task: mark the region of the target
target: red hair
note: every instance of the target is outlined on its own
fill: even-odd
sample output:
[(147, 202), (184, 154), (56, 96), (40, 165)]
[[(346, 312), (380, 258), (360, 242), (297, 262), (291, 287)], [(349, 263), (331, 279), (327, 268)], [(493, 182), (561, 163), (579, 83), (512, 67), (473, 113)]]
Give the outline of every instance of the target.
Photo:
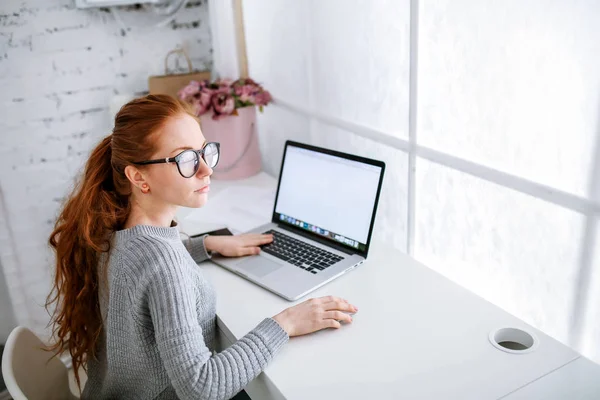
[(49, 243), (56, 253), (56, 271), (52, 289), (46, 301), (46, 309), (55, 304), (51, 317), (52, 332), (56, 342), (48, 348), (58, 354), (68, 350), (71, 356), (76, 379), (80, 390), (79, 366), (85, 366), (88, 357), (95, 357), (97, 341), (102, 330), (102, 321), (99, 302), (99, 282), (98, 269), (102, 254), (109, 254), (111, 236), (115, 231), (123, 229), (130, 212), (131, 185), (124, 173), (125, 167), (133, 162), (150, 158), (155, 150), (152, 135), (161, 129), (168, 119), (187, 114), (196, 118), (185, 103), (165, 95), (150, 95), (134, 100), (123, 106), (115, 117), (115, 124), (112, 134), (104, 138), (93, 150), (86, 164), (84, 174), (68, 198), (55, 224)]

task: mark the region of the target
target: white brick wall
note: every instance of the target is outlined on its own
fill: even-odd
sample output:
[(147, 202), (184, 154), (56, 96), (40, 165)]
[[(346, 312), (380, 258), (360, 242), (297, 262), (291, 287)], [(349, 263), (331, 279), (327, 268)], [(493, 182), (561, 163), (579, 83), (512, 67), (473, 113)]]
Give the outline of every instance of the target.
[(119, 94), (142, 94), (147, 91), (147, 76), (163, 73), (163, 60), (166, 53), (177, 46), (184, 46), (188, 51), (196, 69), (211, 69), (212, 54), (207, 1), (190, 0), (184, 14), (164, 28), (135, 28), (123, 29), (106, 9), (76, 10), (73, 0), (2, 0), (0, 7), (0, 194), (0, 261), (8, 288), (8, 295), (0, 286), (0, 316), (10, 311), (9, 297), (18, 324), (29, 326), (43, 335), (49, 318), (43, 307), (50, 285), (52, 255), (46, 243), (63, 197), (72, 186), (74, 176), (80, 171), (90, 149), (99, 139), (110, 132), (112, 124), (108, 109), (111, 98)]

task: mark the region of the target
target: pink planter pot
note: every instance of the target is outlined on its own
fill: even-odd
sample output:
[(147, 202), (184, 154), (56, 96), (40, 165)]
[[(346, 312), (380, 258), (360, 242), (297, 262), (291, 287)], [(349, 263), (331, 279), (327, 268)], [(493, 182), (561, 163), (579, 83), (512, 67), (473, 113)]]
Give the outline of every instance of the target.
[(205, 114), (200, 117), (202, 131), (207, 141), (215, 141), (220, 143), (221, 154), (219, 162), (214, 170), (213, 178), (227, 180), (243, 179), (256, 174), (261, 171), (261, 158), (258, 140), (258, 133), (256, 127), (256, 107), (251, 106), (238, 109), (238, 116), (230, 116), (222, 117), (218, 120), (212, 120), (212, 114)]

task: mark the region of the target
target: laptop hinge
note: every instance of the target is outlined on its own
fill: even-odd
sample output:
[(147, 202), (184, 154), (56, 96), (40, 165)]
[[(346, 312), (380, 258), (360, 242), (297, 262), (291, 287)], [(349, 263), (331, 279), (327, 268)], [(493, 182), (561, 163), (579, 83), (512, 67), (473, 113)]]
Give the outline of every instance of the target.
[(289, 231), (322, 244), (333, 248), (346, 254), (351, 255), (358, 254), (358, 253), (341, 245), (329, 240), (321, 238), (315, 235), (313, 235), (300, 229), (294, 229), (293, 227), (289, 227), (283, 224), (277, 223), (277, 226), (282, 229)]

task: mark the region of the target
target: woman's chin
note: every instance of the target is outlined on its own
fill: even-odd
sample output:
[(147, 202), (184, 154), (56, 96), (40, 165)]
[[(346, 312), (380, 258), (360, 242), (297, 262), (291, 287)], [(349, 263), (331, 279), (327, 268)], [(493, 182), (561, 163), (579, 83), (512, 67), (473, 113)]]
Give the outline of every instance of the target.
[(186, 206), (192, 208), (196, 208), (203, 207), (208, 201), (208, 193), (196, 193), (195, 191), (194, 195), (194, 199), (193, 197), (190, 201), (190, 204)]

